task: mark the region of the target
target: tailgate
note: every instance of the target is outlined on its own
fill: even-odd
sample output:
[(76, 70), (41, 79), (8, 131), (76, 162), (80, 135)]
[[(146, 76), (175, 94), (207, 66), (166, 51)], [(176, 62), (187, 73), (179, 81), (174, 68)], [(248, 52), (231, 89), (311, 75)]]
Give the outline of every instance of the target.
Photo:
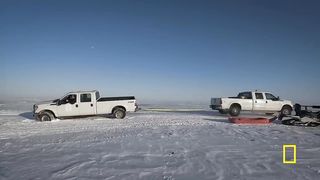
[(222, 102), (221, 98), (211, 98), (211, 105), (221, 105), (222, 103)]

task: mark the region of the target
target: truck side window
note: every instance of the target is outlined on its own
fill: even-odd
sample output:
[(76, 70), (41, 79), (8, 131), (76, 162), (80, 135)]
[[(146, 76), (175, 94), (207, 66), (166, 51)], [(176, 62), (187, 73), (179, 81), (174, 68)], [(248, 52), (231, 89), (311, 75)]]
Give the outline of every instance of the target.
[(238, 94), (238, 98), (245, 99), (252, 99), (252, 97), (251, 92), (243, 92)]
[(244, 92), (245, 99), (252, 99), (252, 96), (251, 92), (246, 92), (245, 94)]
[(77, 99), (76, 100), (77, 96), (76, 94), (71, 94), (67, 96), (61, 100), (61, 104), (65, 104), (69, 103), (72, 104), (76, 103)]
[(263, 94), (261, 93), (255, 93), (256, 99), (263, 99)]
[(81, 94), (80, 97), (80, 102), (91, 102), (91, 94), (89, 93), (85, 94)]
[(268, 100), (277, 100), (277, 98), (273, 95), (269, 93), (265, 93), (267, 101)]
[(96, 99), (97, 101), (100, 97), (100, 95), (98, 91), (97, 91), (95, 95), (96, 95)]
[(75, 98), (78, 97), (74, 94), (73, 94), (71, 95), (70, 95), (68, 99), (69, 99), (69, 103), (72, 104), (76, 103), (77, 99)]

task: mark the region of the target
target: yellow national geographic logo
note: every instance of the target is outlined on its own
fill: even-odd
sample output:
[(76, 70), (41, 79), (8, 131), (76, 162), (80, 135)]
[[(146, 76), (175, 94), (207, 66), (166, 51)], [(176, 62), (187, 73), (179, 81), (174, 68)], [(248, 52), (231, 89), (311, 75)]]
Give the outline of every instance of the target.
[[(288, 145), (283, 145), (283, 163), (286, 164), (296, 164), (296, 145), (294, 144), (290, 144)], [(292, 148), (293, 150), (293, 160), (287, 160), (286, 157), (286, 149), (289, 149), (287, 148)]]

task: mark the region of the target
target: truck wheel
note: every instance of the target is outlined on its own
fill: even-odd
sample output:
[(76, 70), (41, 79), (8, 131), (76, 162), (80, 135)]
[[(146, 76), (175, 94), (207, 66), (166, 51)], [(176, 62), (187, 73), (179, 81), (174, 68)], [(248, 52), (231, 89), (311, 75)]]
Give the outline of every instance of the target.
[(286, 115), (291, 115), (292, 110), (290, 106), (284, 106), (281, 110), (281, 114)]
[(237, 116), (241, 113), (240, 112), (241, 109), (239, 105), (231, 105), (230, 109), (229, 110), (229, 114), (232, 116)]
[(126, 115), (126, 114), (125, 110), (121, 108), (118, 108), (114, 110), (113, 115), (115, 118), (119, 119), (123, 119)]
[(219, 113), (222, 114), (227, 114), (229, 112), (226, 110), (219, 110)]
[(54, 119), (54, 115), (51, 113), (46, 111), (41, 113), (40, 112), (39, 119), (41, 121), (50, 121)]

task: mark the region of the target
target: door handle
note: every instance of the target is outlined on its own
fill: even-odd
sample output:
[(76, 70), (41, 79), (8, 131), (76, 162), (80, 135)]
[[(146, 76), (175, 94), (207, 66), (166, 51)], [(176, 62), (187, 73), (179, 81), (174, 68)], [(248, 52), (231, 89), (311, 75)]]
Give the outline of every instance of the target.
[(93, 104), (89, 105), (92, 107), (93, 107)]
[(78, 104), (76, 104), (77, 109), (78, 108)]
[(257, 101), (254, 102), (257, 103)]
[(265, 102), (268, 103), (268, 101)]

